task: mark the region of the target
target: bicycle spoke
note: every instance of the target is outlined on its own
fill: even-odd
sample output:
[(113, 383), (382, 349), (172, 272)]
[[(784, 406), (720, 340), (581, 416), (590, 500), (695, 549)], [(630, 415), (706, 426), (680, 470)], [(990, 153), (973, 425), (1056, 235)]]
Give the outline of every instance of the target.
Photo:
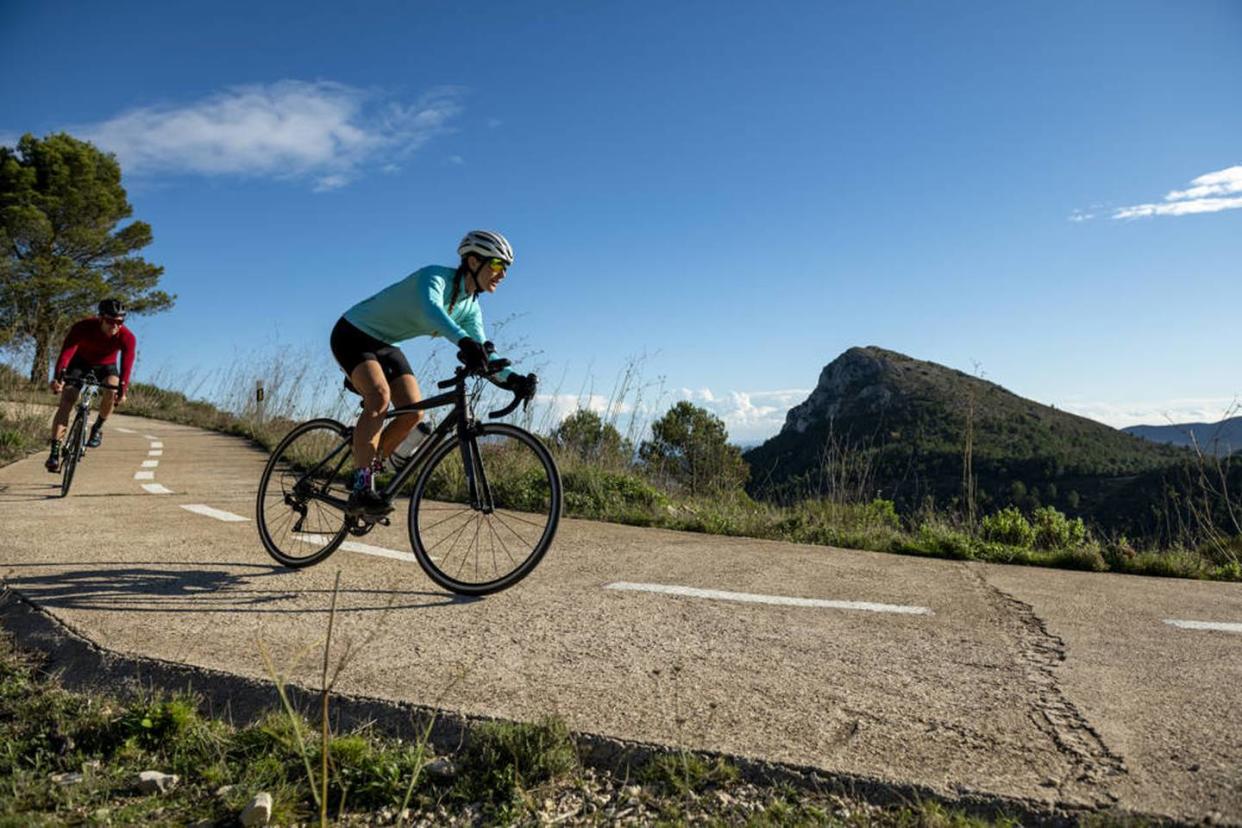
[(348, 496), (338, 471), (349, 456), (345, 427), (330, 420), (312, 420), (297, 427), (281, 441), (267, 464), (261, 481), (258, 508), (259, 529), (266, 549), (280, 562), (290, 566), (304, 566), (326, 557), (342, 542), (347, 532), (345, 514), (337, 507), (315, 495), (335, 496), (343, 500)]
[(493, 551), (495, 542), (499, 541), (502, 548), (512, 564), (516, 565), (517, 562), (514, 559), (503, 539), (499, 535), (489, 520), (488, 526), (493, 538)]
[(461, 507), (453, 514), (428, 526), (423, 527), (423, 531), (428, 531), (462, 514), (469, 514), (472, 510), (467, 507)]

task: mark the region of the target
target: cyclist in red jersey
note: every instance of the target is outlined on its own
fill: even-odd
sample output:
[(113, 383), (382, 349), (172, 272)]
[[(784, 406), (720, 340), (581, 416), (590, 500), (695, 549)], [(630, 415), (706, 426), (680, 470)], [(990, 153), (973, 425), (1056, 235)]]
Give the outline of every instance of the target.
[[(124, 404), (135, 357), (136, 339), (131, 331), (124, 326), (125, 306), (119, 299), (106, 299), (98, 305), (99, 315), (80, 320), (70, 328), (57, 360), (53, 379), (50, 384), (52, 393), (61, 394), (58, 410), (53, 418), (50, 454), (45, 466), (49, 472), (59, 472), (61, 442), (85, 375), (93, 374), (96, 380), (116, 390), (101, 392), (99, 413), (90, 433), (87, 446), (98, 447), (102, 441), (101, 428), (116, 404)], [(117, 365), (118, 352), (121, 356), (120, 370)]]

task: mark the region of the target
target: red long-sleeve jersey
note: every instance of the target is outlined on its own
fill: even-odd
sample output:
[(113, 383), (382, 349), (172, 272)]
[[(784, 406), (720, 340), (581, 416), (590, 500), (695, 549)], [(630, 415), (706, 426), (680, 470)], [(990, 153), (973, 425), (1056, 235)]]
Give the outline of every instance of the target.
[(92, 366), (114, 363), (118, 352), (122, 355), (120, 383), (122, 390), (128, 386), (136, 351), (136, 339), (131, 331), (122, 324), (113, 336), (105, 335), (99, 317), (90, 317), (74, 324), (68, 332), (56, 363), (55, 376), (61, 376), (74, 356)]

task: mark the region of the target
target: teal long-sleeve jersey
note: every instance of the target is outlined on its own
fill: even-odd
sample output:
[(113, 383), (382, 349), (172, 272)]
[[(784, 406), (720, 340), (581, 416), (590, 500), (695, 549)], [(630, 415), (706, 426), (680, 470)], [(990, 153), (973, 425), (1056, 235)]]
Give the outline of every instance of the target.
[[(442, 336), (454, 343), (466, 337), (482, 342), (486, 341), (482, 313), (477, 297), (470, 295), (463, 287), (452, 309), (448, 309), (456, 268), (432, 265), (424, 267), (355, 305), (344, 313), (344, 318), (360, 330), (377, 339), (392, 345), (420, 336)], [(512, 372), (505, 368), (494, 377), (502, 381)]]

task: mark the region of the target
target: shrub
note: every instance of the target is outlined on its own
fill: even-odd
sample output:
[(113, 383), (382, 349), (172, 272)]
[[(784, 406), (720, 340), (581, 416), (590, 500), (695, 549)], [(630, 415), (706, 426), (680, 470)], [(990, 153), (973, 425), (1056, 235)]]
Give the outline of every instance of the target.
[(1069, 519), (1054, 507), (1046, 506), (1035, 510), (1033, 517), (1034, 544), (1036, 548), (1045, 550), (1066, 549), (1079, 546), (1085, 541), (1086, 533), (1085, 526), (1081, 518)]
[(518, 723), (496, 722), (483, 725), (473, 734), (467, 746), (464, 773), (459, 793), (470, 799), (502, 806), (511, 801), (518, 792), (555, 779), (578, 767), (577, 755), (564, 721), (549, 717), (535, 723)]
[(1030, 548), (1035, 540), (1035, 531), (1020, 510), (1014, 507), (1007, 507), (992, 515), (985, 516), (982, 521), (982, 536), (987, 540), (1024, 548)]
[(668, 503), (668, 498), (640, 477), (635, 475), (604, 471), (587, 466), (565, 472), (562, 476), (567, 511), (578, 516), (593, 517), (619, 516), (665, 508)]
[(908, 552), (961, 559), (971, 559), (976, 557), (975, 543), (969, 535), (946, 524), (938, 522), (929, 522), (921, 525), (915, 538), (909, 541), (896, 541), (894, 546), (897, 551)]
[(669, 794), (681, 796), (697, 795), (712, 787), (720, 787), (736, 782), (740, 777), (739, 768), (724, 759), (718, 757), (710, 761), (687, 751), (657, 755), (644, 765), (640, 773), (640, 781), (655, 786)]

